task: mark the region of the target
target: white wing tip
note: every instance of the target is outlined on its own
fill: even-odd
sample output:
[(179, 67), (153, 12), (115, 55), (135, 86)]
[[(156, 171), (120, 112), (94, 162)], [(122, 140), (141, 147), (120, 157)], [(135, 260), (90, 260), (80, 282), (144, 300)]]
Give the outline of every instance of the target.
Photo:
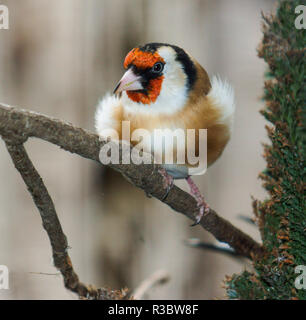
[(212, 99), (214, 104), (221, 110), (222, 114), (221, 121), (225, 121), (232, 118), (235, 110), (235, 98), (234, 91), (232, 87), (227, 80), (223, 80), (217, 75), (212, 77), (211, 83), (212, 87), (209, 93), (208, 92), (208, 97)]
[(120, 104), (120, 99), (116, 96), (109, 93), (107, 93), (98, 103), (96, 110), (95, 117), (95, 128), (97, 133), (100, 134), (106, 128), (110, 128), (114, 125), (114, 121), (112, 116), (114, 108), (118, 107)]

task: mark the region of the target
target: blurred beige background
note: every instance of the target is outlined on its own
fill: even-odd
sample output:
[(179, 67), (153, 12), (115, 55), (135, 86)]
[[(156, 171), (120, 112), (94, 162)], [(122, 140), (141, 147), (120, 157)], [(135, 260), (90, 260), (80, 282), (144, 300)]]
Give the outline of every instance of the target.
[[(136, 45), (154, 41), (176, 44), (190, 52), (206, 69), (210, 75), (217, 74), (228, 79), (235, 88), (237, 107), (233, 136), (221, 159), (203, 176), (195, 178), (210, 205), (221, 215), (260, 241), (257, 229), (238, 218), (240, 214), (252, 217), (251, 195), (262, 199), (265, 195), (257, 176), (264, 167), (261, 142), (266, 140), (263, 117), (259, 115), (265, 65), (257, 56), (256, 49), (261, 39), (261, 10), (270, 12), (276, 3), (271, 0), (174, 0), (170, 1), (126, 0), (55, 0), (0, 0), (1, 4), (8, 5), (10, 14), (10, 30), (0, 30), (0, 101), (63, 119), (93, 131), (95, 106), (99, 98), (112, 89), (123, 74), (122, 62), (127, 52)], [(200, 227), (189, 228), (191, 222), (156, 200), (146, 198), (142, 191), (136, 189), (114, 172), (39, 140), (31, 140), (25, 146), (44, 180), (55, 203), (59, 217), (71, 247), (70, 252), (75, 269), (82, 281), (100, 286), (133, 288), (155, 271), (161, 269), (168, 271), (171, 276), (170, 283), (152, 290), (144, 297), (148, 299), (202, 299), (225, 298), (222, 283), (225, 276), (243, 270), (246, 265), (229, 257), (188, 247), (183, 240), (194, 237), (215, 243), (215, 239)], [(39, 215), (21, 178), (13, 166), (4, 145), (0, 139), (0, 264), (8, 266), (10, 273), (10, 290), (0, 290), (0, 299), (76, 299), (75, 295), (64, 289), (62, 278), (52, 264), (50, 246)], [(185, 181), (177, 183), (187, 190)]]

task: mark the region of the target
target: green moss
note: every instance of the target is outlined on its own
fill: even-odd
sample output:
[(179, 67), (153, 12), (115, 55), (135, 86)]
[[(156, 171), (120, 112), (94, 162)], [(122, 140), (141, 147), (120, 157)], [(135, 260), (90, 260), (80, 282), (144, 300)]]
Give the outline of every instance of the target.
[(301, 3), (297, 0), (291, 1), (286, 0), (280, 2), (275, 16), (264, 17), (263, 39), (258, 55), (267, 62), (269, 69), (266, 75), (267, 79), (265, 83), (264, 94), (265, 107), (262, 114), (271, 124), (267, 129), (271, 144), (265, 146), (264, 156), (267, 162), (267, 167), (260, 175), (269, 194), (269, 198), (262, 202), (256, 201), (256, 214), (262, 237), (263, 244), (268, 254), (254, 262), (255, 273), (244, 272), (226, 281), (228, 298), (245, 299), (306, 299), (306, 290), (295, 290), (294, 281), (297, 275), (294, 271), (296, 265), (306, 265), (306, 217), (304, 189), (305, 169), (305, 123), (306, 89), (305, 54), (306, 30), (299, 30), (295, 28), (294, 22), (297, 16), (294, 11), (295, 7)]

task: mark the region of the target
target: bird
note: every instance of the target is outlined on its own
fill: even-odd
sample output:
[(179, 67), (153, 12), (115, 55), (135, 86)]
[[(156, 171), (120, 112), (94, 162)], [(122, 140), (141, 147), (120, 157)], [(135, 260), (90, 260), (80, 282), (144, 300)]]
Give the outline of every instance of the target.
[[(126, 71), (121, 79), (117, 84), (113, 93), (108, 93), (99, 101), (95, 115), (95, 128), (99, 136), (103, 138), (107, 129), (112, 129), (117, 132), (116, 139), (122, 139), (122, 125), (123, 121), (129, 121), (131, 133), (138, 129), (144, 129), (152, 133), (157, 129), (181, 129), (185, 132), (189, 129), (200, 130), (207, 129), (207, 163), (208, 169), (220, 157), (231, 136), (235, 109), (235, 100), (233, 88), (229, 83), (218, 76), (209, 77), (207, 72), (194, 57), (179, 46), (163, 43), (154, 42), (138, 46), (129, 51), (124, 60), (123, 65)], [(210, 209), (199, 189), (191, 177), (189, 169), (193, 166), (187, 162), (183, 164), (168, 164), (163, 162), (160, 172), (164, 178), (165, 198), (176, 179), (185, 179), (190, 187), (190, 192), (197, 202), (199, 211), (195, 218), (194, 226), (199, 223), (204, 215), (208, 213)], [(135, 142), (130, 139), (129, 143), (135, 146)], [(152, 153), (152, 144), (147, 149)]]

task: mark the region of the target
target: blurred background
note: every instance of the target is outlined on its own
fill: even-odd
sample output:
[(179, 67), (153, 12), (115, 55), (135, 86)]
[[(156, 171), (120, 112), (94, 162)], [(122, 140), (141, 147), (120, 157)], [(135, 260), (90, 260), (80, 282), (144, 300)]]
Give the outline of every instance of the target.
[[(10, 19), (9, 30), (0, 30), (0, 101), (63, 119), (83, 128), (94, 130), (94, 116), (96, 103), (107, 91), (111, 91), (123, 74), (123, 61), (127, 52), (135, 46), (149, 42), (165, 42), (178, 45), (190, 52), (211, 75), (216, 74), (228, 79), (235, 89), (237, 108), (233, 136), (222, 156), (204, 175), (195, 178), (209, 204), (221, 215), (259, 241), (260, 237), (256, 228), (240, 219), (239, 215), (252, 216), (251, 195), (261, 199), (265, 197), (258, 175), (265, 165), (261, 143), (266, 141), (265, 122), (260, 114), (265, 65), (257, 56), (256, 49), (261, 39), (261, 11), (270, 12), (275, 6), (275, 0), (174, 0), (170, 1), (156, 0), (56, 0), (0, 0), (9, 7)], [(119, 289), (123, 287), (133, 288), (157, 270), (167, 270), (171, 281), (148, 292), (145, 299), (224, 299), (223, 283), (224, 277), (250, 267), (245, 263), (220, 254), (188, 247), (183, 243), (186, 239), (195, 238), (214, 243), (214, 238), (199, 226), (191, 228), (189, 220), (156, 200), (147, 198), (142, 191), (135, 188), (115, 172), (62, 150), (44, 141), (31, 139), (26, 145), (29, 155), (43, 178), (52, 197), (70, 246), (69, 252), (76, 271), (83, 282)], [(20, 176), (14, 168), (2, 141), (0, 139), (0, 265), (7, 265), (10, 271), (10, 290), (0, 290), (0, 299), (76, 299), (75, 295), (65, 290), (62, 278), (53, 266), (49, 241), (42, 227), (40, 216)], [(187, 190), (187, 185), (183, 181), (176, 184)]]

